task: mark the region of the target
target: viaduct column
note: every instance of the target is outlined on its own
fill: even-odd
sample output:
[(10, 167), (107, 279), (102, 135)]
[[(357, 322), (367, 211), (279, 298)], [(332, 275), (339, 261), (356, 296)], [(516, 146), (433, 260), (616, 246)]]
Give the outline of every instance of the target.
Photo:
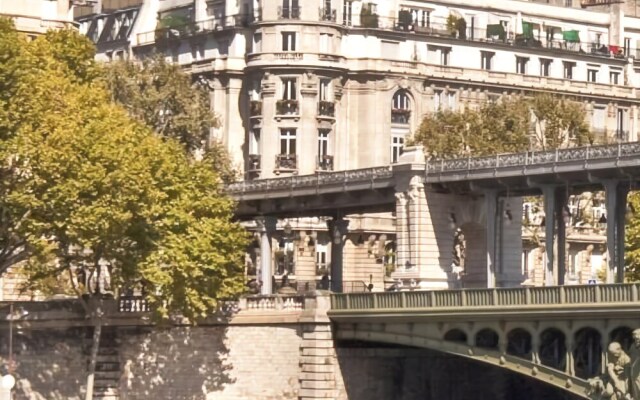
[(607, 250), (608, 256), (607, 283), (620, 283), (624, 282), (624, 266), (625, 268), (624, 255), (625, 223), (627, 196), (629, 189), (627, 185), (618, 181), (611, 180), (603, 183), (605, 188), (606, 200), (607, 224)]
[(271, 237), (276, 227), (277, 218), (271, 217), (260, 217), (256, 219), (257, 227), (261, 237), (260, 240), (260, 280), (262, 281), (261, 290), (261, 294), (265, 295), (272, 294), (272, 277), (273, 273), (272, 268), (273, 264), (272, 260), (271, 243)]
[(566, 235), (565, 214), (568, 198), (566, 190), (562, 190), (562, 188), (557, 188), (555, 195), (555, 206), (557, 230), (557, 269), (555, 272), (554, 277), (558, 285), (564, 285), (566, 272)]
[(496, 285), (496, 266), (497, 242), (496, 238), (497, 202), (497, 191), (493, 190), (487, 190), (485, 194), (486, 226), (486, 264), (487, 284), (487, 288), (494, 288)]
[(328, 229), (332, 240), (331, 245), (331, 291), (339, 293), (343, 291), (343, 255), (344, 241), (347, 231), (349, 221), (343, 219), (341, 214), (331, 220), (327, 221)]
[(555, 285), (554, 268), (554, 255), (555, 207), (556, 203), (555, 198), (555, 186), (542, 186), (545, 220), (545, 249), (546, 257), (545, 280), (545, 286), (551, 286)]

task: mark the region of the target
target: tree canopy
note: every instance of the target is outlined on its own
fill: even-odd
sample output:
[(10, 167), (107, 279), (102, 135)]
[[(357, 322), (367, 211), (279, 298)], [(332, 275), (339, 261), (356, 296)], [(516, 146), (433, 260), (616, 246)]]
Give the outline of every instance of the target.
[(246, 241), (245, 230), (233, 220), (234, 203), (222, 193), (221, 179), (209, 164), (189, 156), (179, 138), (158, 136), (154, 131), (113, 101), (100, 69), (94, 64), (90, 42), (71, 30), (53, 32), (29, 42), (14, 31), (10, 22), (0, 18), (0, 100), (0, 172), (3, 178), (0, 190), (0, 273), (11, 267), (19, 267), (27, 277), (31, 288), (48, 289), (53, 281), (60, 287), (66, 284), (78, 295), (91, 291), (82, 275), (110, 273), (112, 284), (122, 289), (139, 285), (160, 317), (177, 312), (192, 320), (211, 311), (218, 299), (232, 297), (243, 289), (242, 263)]
[(413, 143), (422, 144), (428, 156), (435, 158), (453, 158), (463, 156), (477, 156), (524, 151), (530, 149), (550, 149), (589, 144), (593, 139), (585, 121), (585, 113), (580, 104), (567, 99), (542, 94), (529, 98), (520, 96), (504, 97), (498, 101), (485, 103), (477, 110), (468, 109), (463, 111), (440, 110), (434, 114), (426, 116), (412, 139)]
[(210, 129), (219, 123), (210, 108), (209, 92), (206, 86), (198, 82), (193, 83), (191, 78), (179, 66), (168, 63), (160, 56), (155, 56), (136, 63), (129, 61), (117, 61), (103, 65), (106, 85), (110, 91), (113, 99), (124, 107), (132, 117), (152, 128), (156, 133), (165, 138), (172, 138), (180, 142), (191, 155), (204, 153), (204, 159), (211, 164), (225, 182), (229, 183), (236, 179), (238, 173), (233, 169), (231, 159), (223, 145), (215, 139), (210, 138)]

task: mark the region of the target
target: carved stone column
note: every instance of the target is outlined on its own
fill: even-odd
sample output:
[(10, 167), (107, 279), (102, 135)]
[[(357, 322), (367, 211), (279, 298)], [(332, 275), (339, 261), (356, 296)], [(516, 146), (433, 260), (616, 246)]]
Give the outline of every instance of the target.
[(261, 294), (265, 295), (272, 294), (273, 289), (272, 286), (273, 264), (271, 246), (271, 237), (276, 227), (277, 218), (271, 217), (260, 217), (255, 219), (260, 236), (260, 257), (261, 255), (260, 266)]
[(554, 242), (555, 212), (556, 200), (555, 202), (556, 188), (553, 186), (548, 185), (542, 187), (544, 203), (545, 221), (545, 247), (546, 257), (545, 282), (545, 286), (553, 286), (556, 282), (554, 274)]
[(408, 232), (407, 198), (403, 192), (395, 193), (396, 203), (396, 262), (398, 269), (404, 271), (410, 263), (410, 247)]
[(620, 182), (611, 180), (603, 183), (605, 190), (606, 197), (607, 225), (607, 250), (608, 256), (607, 283), (622, 283), (624, 280), (624, 249), (625, 227), (625, 220), (627, 196), (629, 190), (627, 185)]
[(343, 292), (343, 252), (345, 236), (347, 235), (349, 221), (342, 219), (342, 216), (339, 216), (327, 221), (328, 230), (331, 236), (331, 288), (333, 292)]
[(496, 229), (497, 207), (497, 192), (493, 190), (484, 192), (485, 200), (486, 222), (486, 270), (487, 288), (494, 288), (496, 285), (496, 258), (497, 250)]
[(408, 225), (407, 245), (410, 256), (410, 260), (407, 267), (414, 268), (418, 268), (426, 264), (425, 249), (426, 233), (424, 224), (427, 222), (423, 215), (427, 209), (426, 199), (424, 189), (421, 177), (413, 177), (409, 183), (409, 189), (406, 194), (407, 201)]

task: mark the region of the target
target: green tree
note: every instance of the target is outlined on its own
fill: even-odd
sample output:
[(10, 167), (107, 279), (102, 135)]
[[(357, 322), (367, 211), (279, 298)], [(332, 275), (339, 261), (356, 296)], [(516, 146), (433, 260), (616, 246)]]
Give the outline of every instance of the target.
[(625, 231), (625, 263), (626, 271), (625, 276), (628, 281), (635, 282), (640, 281), (640, 218), (637, 214), (640, 209), (640, 192), (634, 191), (628, 194), (628, 202), (630, 209), (634, 211), (632, 216), (630, 215)]
[(466, 110), (461, 112), (441, 111), (425, 117), (411, 142), (423, 145), (428, 156), (435, 158), (453, 158), (463, 156), (480, 156), (501, 153), (524, 151), (528, 149), (544, 149), (565, 147), (573, 145), (583, 145), (591, 143), (592, 137), (585, 122), (585, 114), (581, 104), (572, 101), (543, 94), (531, 98), (519, 97), (505, 97), (499, 101), (484, 104), (477, 110)]
[[(0, 57), (0, 83), (6, 90), (1, 92), (0, 147), (0, 245), (0, 260), (3, 271), (10, 267), (21, 268), (31, 288), (50, 289), (51, 282), (66, 284), (81, 300), (94, 324), (94, 340), (87, 387), (87, 398), (91, 398), (93, 376), (102, 323), (102, 310), (94, 302), (108, 291), (103, 274), (110, 274), (111, 290), (142, 286), (146, 297), (159, 320), (178, 313), (192, 322), (213, 311), (219, 299), (233, 297), (242, 291), (242, 262), (247, 239), (244, 229), (233, 220), (234, 203), (222, 193), (222, 181), (209, 163), (189, 156), (177, 139), (160, 137), (112, 101), (110, 92), (94, 72), (91, 53), (75, 47), (86, 48), (86, 39), (71, 31), (52, 32), (31, 42), (16, 34), (10, 23), (0, 19), (0, 49), (8, 49), (12, 57)], [(80, 279), (90, 274), (94, 279)]]
[(150, 127), (162, 137), (175, 139), (182, 143), (187, 152), (193, 155), (204, 153), (205, 158), (220, 175), (223, 180), (228, 183), (236, 180), (237, 175), (227, 151), (219, 141), (210, 138), (210, 128), (218, 126), (219, 122), (210, 109), (209, 91), (206, 86), (192, 80), (179, 66), (167, 63), (161, 56), (146, 59), (141, 63), (134, 63), (130, 61), (120, 61), (106, 64), (104, 68), (106, 83), (115, 101), (123, 105), (130, 115)]

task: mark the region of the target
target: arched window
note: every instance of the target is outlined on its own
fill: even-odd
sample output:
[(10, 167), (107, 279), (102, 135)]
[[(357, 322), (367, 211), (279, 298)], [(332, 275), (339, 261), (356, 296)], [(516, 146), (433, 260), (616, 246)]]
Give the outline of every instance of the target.
[(391, 122), (395, 124), (409, 124), (411, 112), (410, 107), (410, 99), (408, 94), (404, 91), (399, 91), (394, 94), (392, 103), (391, 118)]
[(410, 126), (409, 128), (411, 114), (410, 101), (410, 97), (407, 91), (403, 90), (399, 90), (394, 95), (392, 99), (391, 110), (391, 162), (396, 163), (402, 153), (406, 136), (410, 133)]

